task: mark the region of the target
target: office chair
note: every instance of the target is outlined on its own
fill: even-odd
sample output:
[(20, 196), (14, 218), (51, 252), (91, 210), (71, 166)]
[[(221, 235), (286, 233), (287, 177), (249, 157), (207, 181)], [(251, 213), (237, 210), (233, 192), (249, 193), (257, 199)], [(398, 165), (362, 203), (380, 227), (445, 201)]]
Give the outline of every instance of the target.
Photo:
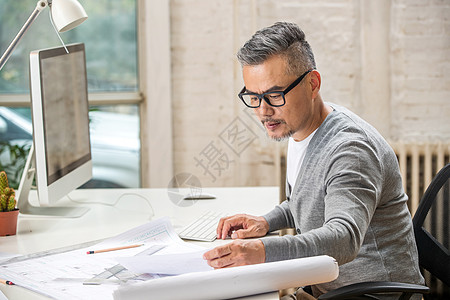
[[(446, 164), (434, 178), (428, 187), (421, 200), (413, 219), (413, 225), (419, 256), (419, 263), (420, 267), (426, 270), (447, 285), (447, 291), (450, 284), (450, 252), (448, 248), (449, 240), (449, 205), (450, 184), (448, 180), (450, 177), (450, 164)], [(404, 300), (409, 299), (415, 293), (419, 293), (424, 294), (425, 300), (430, 290), (427, 286), (412, 284), (393, 282), (363, 282), (341, 287), (322, 295), (318, 299), (322, 300), (327, 299), (331, 299), (335, 300), (344, 299), (360, 300), (367, 299), (377, 299), (376, 293), (401, 293), (399, 299)], [(438, 213), (442, 214), (444, 225), (444, 238), (447, 248), (443, 245), (435, 238), (423, 227), (426, 217), (431, 211), (431, 207), (439, 205)], [(442, 187), (442, 193), (438, 195), (441, 190)]]

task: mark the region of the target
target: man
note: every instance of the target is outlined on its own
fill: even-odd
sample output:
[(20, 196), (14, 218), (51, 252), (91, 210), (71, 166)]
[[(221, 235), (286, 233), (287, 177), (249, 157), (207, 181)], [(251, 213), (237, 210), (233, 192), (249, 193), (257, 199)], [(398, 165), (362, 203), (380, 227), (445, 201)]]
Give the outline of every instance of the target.
[[(300, 28), (294, 24), (281, 22), (259, 31), (238, 51), (238, 58), (241, 64), (245, 85), (239, 96), (248, 107), (252, 108), (265, 127), (269, 136), (278, 141), (289, 139), (287, 159), (287, 200), (262, 217), (236, 215), (220, 220), (217, 230), (218, 237), (224, 239), (230, 234), (235, 241), (207, 252), (204, 256), (210, 266), (220, 268), (320, 255), (328, 255), (334, 257), (340, 266), (340, 275), (334, 282), (312, 286), (314, 297), (343, 285), (364, 281), (395, 281), (422, 284), (423, 280), (418, 267), (418, 259), (411, 219), (406, 203), (407, 197), (403, 190), (398, 164), (394, 152), (375, 129), (353, 113), (338, 105), (324, 102), (320, 96), (321, 77), (316, 68), (313, 53)], [(272, 230), (294, 227), (298, 235), (246, 240), (241, 239), (262, 237)]]

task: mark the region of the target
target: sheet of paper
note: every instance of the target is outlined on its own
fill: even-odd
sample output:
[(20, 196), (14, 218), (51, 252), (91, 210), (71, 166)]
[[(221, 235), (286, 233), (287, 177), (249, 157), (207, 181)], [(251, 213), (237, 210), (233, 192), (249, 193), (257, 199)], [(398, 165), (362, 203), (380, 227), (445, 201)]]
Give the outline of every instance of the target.
[(4, 261), (6, 261), (12, 258), (20, 256), (19, 254), (14, 254), (2, 252), (0, 252), (0, 263)]
[(203, 258), (203, 254), (208, 250), (204, 248), (204, 250), (192, 252), (173, 254), (157, 254), (150, 256), (145, 256), (123, 257), (117, 258), (118, 262), (129, 270), (139, 274), (140, 273), (148, 273), (172, 275), (177, 275), (194, 272), (199, 272), (213, 270)]
[[(119, 286), (116, 284), (123, 283), (126, 279), (127, 283), (138, 282), (162, 277), (157, 274), (148, 274), (141, 276), (128, 271), (125, 277), (114, 276), (99, 285), (82, 285), (86, 280), (94, 277), (117, 265), (116, 257), (133, 256), (146, 251), (155, 246), (164, 245), (165, 247), (156, 253), (172, 254), (197, 251), (202, 248), (182, 241), (172, 228), (168, 218), (162, 218), (148, 223), (90, 247), (8, 264), (0, 265), (0, 273), (2, 277), (12, 281), (17, 285), (57, 299), (112, 299), (112, 293)], [(87, 251), (144, 243), (144, 246), (129, 249), (86, 255)]]
[(238, 267), (201, 272), (190, 273), (177, 276), (166, 277), (132, 285), (122, 286), (114, 292), (114, 300), (125, 300), (129, 299), (138, 300), (148, 299), (150, 294), (152, 299), (165, 300), (170, 300), (174, 297), (172, 291), (175, 286), (177, 291), (176, 298), (180, 300), (212, 300), (227, 299), (269, 292), (287, 288), (328, 282), (337, 278), (339, 271), (337, 263), (332, 257), (326, 256), (311, 257)]

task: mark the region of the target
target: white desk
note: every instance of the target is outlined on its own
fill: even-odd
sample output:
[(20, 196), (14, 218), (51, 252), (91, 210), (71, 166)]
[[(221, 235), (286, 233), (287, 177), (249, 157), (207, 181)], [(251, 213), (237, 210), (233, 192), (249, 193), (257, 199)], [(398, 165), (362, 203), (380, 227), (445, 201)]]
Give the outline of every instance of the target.
[[(186, 200), (191, 206), (184, 206), (176, 205), (169, 197), (167, 189), (108, 189), (76, 190), (69, 195), (71, 199), (64, 199), (60, 205), (89, 207), (90, 211), (80, 218), (62, 218), (19, 215), (18, 228), (16, 236), (0, 237), (0, 252), (18, 253), (24, 255), (78, 244), (111, 237), (145, 223), (152, 219), (168, 216), (176, 230), (186, 225), (206, 210), (224, 211), (230, 214), (239, 213), (247, 213), (255, 215), (261, 215), (269, 211), (278, 203), (279, 195), (279, 187), (249, 187), (247, 188), (204, 188), (203, 191), (216, 195), (217, 199), (192, 201)], [(16, 286), (0, 285), (0, 290), (10, 299), (49, 299), (41, 295)], [(244, 299), (261, 300), (278, 299), (278, 292), (264, 294), (246, 298)], [(212, 243), (198, 242), (192, 242), (209, 248)], [(229, 241), (216, 240), (213, 244), (218, 245)], [(32, 203), (36, 198), (36, 193), (30, 193)]]

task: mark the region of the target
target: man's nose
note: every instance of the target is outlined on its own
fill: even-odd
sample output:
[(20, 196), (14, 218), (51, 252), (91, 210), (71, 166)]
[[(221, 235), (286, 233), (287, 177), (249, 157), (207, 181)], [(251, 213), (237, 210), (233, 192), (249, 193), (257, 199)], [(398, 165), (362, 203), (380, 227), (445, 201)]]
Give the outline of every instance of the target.
[(259, 115), (264, 116), (271, 116), (274, 114), (274, 110), (272, 106), (271, 106), (263, 99), (262, 98), (260, 106), (257, 108)]

